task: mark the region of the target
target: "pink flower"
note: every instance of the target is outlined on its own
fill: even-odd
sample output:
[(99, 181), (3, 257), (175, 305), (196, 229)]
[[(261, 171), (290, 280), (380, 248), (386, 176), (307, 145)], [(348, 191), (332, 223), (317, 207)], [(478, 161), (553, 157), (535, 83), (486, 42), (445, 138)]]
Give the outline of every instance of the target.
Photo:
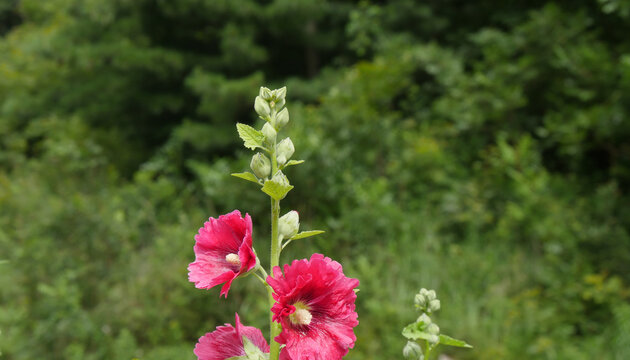
[(356, 293), (352, 290), (359, 285), (359, 281), (345, 276), (339, 263), (319, 254), (313, 254), (310, 259), (294, 260), (291, 265), (284, 265), (284, 276), (279, 266), (273, 269), (273, 276), (268, 276), (267, 281), (274, 291), (273, 297), (277, 301), (272, 308), (273, 320), (282, 324), (282, 332), (275, 339), (278, 343), (286, 345), (282, 350), (279, 358), (289, 360), (333, 360), (340, 359), (348, 353), (348, 349), (353, 347), (356, 340), (353, 329), (358, 323), (355, 307)]
[(249, 271), (256, 266), (256, 256), (252, 248), (252, 223), (251, 218), (247, 213), (243, 219), (239, 210), (234, 210), (233, 212), (221, 216), (217, 219), (210, 218), (199, 231), (195, 238), (196, 243), (194, 249), (196, 260), (188, 266), (189, 274), (189, 281), (194, 282), (196, 287), (202, 289), (208, 289), (223, 283), (220, 294), (226, 297), (232, 282), (236, 277)]
[(269, 353), (270, 349), (260, 330), (254, 327), (246, 326), (242, 325), (238, 313), (235, 316), (235, 328), (230, 324), (225, 324), (225, 326), (218, 326), (215, 331), (206, 334), (200, 338), (194, 349), (194, 354), (201, 360), (224, 360), (233, 357), (245, 355), (245, 353), (242, 336), (246, 337), (257, 347), (264, 353)]

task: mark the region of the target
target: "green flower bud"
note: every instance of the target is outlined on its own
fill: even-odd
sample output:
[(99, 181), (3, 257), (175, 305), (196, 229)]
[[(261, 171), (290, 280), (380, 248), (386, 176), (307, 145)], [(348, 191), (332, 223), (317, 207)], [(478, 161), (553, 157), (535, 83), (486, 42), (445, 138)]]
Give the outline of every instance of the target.
[(293, 154), (295, 150), (294, 146), (290, 138), (284, 138), (277, 146), (277, 160), (280, 165), (284, 165), (287, 161)]
[(415, 295), (414, 302), (417, 308), (424, 308), (426, 305), (426, 297), (420, 293)]
[(271, 90), (265, 87), (261, 87), (260, 89), (259, 96), (264, 100), (268, 101), (272, 99), (273, 95)]
[(425, 325), (431, 324), (432, 322), (431, 318), (427, 315), (425, 314), (420, 315), (416, 321), (417, 322), (421, 322)]
[(266, 118), (270, 116), (271, 110), (269, 104), (260, 96), (255, 97), (255, 102), (254, 107), (257, 114), (264, 118)]
[(259, 178), (263, 178), (263, 179), (268, 177), (271, 171), (271, 164), (269, 159), (264, 155), (260, 153), (256, 153), (252, 158), (251, 163), (250, 161), (250, 166), (255, 175)]
[(287, 90), (286, 86), (283, 87), (279, 89), (276, 89), (272, 91), (273, 96), (277, 103), (280, 101), (285, 99), (286, 94)]
[(420, 360), (424, 359), (424, 357), (421, 346), (417, 343), (416, 342), (408, 341), (404, 348), (403, 349), (403, 356), (408, 360)]
[(262, 132), (264, 136), (266, 141), (270, 144), (274, 143), (276, 139), (277, 133), (276, 131), (270, 123), (265, 123), (265, 124), (262, 129)]
[(299, 216), (298, 212), (293, 210), (285, 214), (284, 216), (280, 217), (278, 225), (279, 233), (284, 239), (288, 239), (296, 235), (299, 230)]
[(438, 311), (440, 309), (441, 305), (440, 300), (437, 299), (429, 301), (428, 310), (430, 310), (432, 312)]
[(285, 126), (289, 121), (289, 113), (287, 108), (284, 108), (284, 109), (277, 113), (276, 117), (275, 122), (276, 127), (279, 129)]
[(285, 105), (286, 101), (285, 99), (282, 99), (275, 102), (274, 101), (274, 105), (276, 109), (276, 110), (281, 109)]
[(437, 324), (433, 323), (432, 323), (428, 325), (426, 331), (429, 333), (433, 335), (438, 335), (440, 330)]
[(271, 180), (275, 182), (276, 183), (286, 186), (290, 185), (288, 178), (281, 172), (283, 171), (278, 170), (273, 176)]

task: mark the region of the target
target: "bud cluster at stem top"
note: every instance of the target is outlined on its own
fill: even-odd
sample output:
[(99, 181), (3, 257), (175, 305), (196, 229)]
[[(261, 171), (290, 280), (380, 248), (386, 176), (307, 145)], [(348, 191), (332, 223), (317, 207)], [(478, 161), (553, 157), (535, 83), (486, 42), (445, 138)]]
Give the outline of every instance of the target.
[[(252, 149), (256, 147), (264, 149), (271, 157), (270, 159), (262, 153), (258, 153), (253, 156), (250, 165), (253, 173), (259, 181), (265, 182), (271, 176), (270, 182), (284, 179), (276, 179), (278, 174), (276, 172), (286, 166), (301, 163), (301, 161), (297, 161), (289, 162), (295, 150), (294, 145), (290, 138), (278, 139), (278, 133), (289, 121), (289, 114), (288, 109), (283, 106), (286, 104), (286, 87), (273, 90), (261, 86), (259, 94), (255, 99), (254, 108), (257, 113), (265, 122), (261, 130), (258, 131), (250, 127), (240, 125), (249, 132), (242, 135), (247, 137), (240, 136), (246, 141), (246, 147), (251, 136), (259, 136), (259, 139), (254, 138), (251, 142)], [(285, 185), (290, 185), (287, 181)]]
[(281, 88), (279, 89), (271, 90), (265, 87), (261, 87), (259, 94), (255, 99), (254, 108), (259, 116), (270, 124), (275, 130), (279, 130), (289, 122), (289, 114), (288, 109), (283, 108), (286, 102), (286, 87)]
[(429, 290), (422, 288), (415, 296), (414, 300), (415, 306), (417, 310), (423, 313), (431, 313), (439, 310), (441, 305), (440, 304), (440, 300), (437, 299), (435, 290)]

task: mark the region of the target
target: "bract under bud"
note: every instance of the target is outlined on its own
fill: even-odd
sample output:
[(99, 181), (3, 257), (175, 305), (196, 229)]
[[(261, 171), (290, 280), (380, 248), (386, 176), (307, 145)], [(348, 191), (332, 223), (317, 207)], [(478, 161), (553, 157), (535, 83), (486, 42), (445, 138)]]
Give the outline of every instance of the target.
[(421, 346), (417, 343), (409, 340), (403, 349), (403, 356), (408, 360), (420, 360), (424, 359), (424, 357)]
[(271, 100), (273, 96), (272, 91), (269, 89), (265, 87), (261, 87), (260, 89), (259, 96), (263, 99), (267, 101)]
[(289, 212), (280, 218), (278, 223), (279, 233), (284, 239), (288, 239), (296, 235), (299, 230), (299, 216), (298, 212), (293, 210)]
[(255, 97), (255, 102), (254, 107), (257, 114), (264, 118), (266, 118), (270, 116), (271, 110), (269, 104), (260, 96)]
[(262, 129), (262, 132), (265, 137), (265, 139), (268, 143), (272, 144), (275, 142), (277, 134), (276, 130), (273, 127), (270, 123), (265, 123), (265, 124)]
[(255, 175), (259, 178), (263, 179), (268, 177), (271, 171), (271, 164), (269, 159), (264, 155), (260, 153), (256, 153), (252, 158), (250, 166)]
[(280, 165), (284, 165), (292, 156), (295, 150), (294, 146), (290, 138), (284, 138), (277, 146), (277, 160)]
[(285, 126), (289, 121), (289, 113), (287, 108), (284, 108), (284, 109), (277, 113), (275, 123), (276, 127), (279, 129)]

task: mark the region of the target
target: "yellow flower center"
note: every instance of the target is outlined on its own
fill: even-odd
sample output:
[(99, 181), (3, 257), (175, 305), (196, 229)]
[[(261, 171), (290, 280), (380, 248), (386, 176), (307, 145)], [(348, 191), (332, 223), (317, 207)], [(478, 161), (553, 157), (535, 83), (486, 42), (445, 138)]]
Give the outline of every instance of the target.
[(228, 263), (232, 265), (239, 266), (241, 265), (240, 259), (238, 255), (238, 254), (231, 253), (227, 255), (226, 255), (225, 259)]
[(290, 321), (295, 325), (309, 325), (312, 320), (312, 315), (308, 309), (307, 305), (300, 302), (294, 304), (296, 309), (289, 317)]

